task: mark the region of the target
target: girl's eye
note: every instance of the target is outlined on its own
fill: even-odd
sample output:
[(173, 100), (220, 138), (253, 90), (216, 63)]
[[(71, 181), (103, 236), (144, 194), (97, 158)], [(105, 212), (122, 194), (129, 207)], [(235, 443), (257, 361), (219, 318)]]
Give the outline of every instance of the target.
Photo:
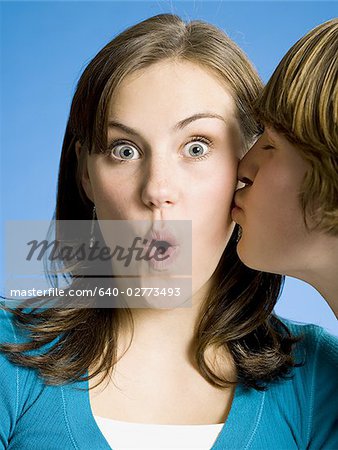
[(139, 152), (133, 145), (125, 143), (126, 144), (120, 144), (112, 146), (111, 153), (116, 159), (123, 160), (135, 160), (140, 158), (140, 154)]
[(196, 140), (196, 141), (189, 142), (189, 143), (185, 145), (184, 150), (184, 152), (185, 156), (189, 156), (197, 159), (206, 155), (209, 151), (209, 147), (208, 143)]

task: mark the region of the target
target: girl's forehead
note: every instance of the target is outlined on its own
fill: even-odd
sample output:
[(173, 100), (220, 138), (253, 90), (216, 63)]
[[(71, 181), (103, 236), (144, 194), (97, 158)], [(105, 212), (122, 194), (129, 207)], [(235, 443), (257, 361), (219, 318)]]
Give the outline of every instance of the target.
[[(170, 94), (173, 92), (166, 92), (164, 87), (169, 86), (173, 89), (177, 90), (182, 89), (187, 92), (193, 89), (198, 88), (201, 92), (205, 91), (204, 85), (208, 85), (214, 89), (227, 90), (227, 82), (211, 70), (196, 63), (189, 61), (165, 60), (150, 65), (150, 66), (140, 69), (127, 75), (121, 82), (115, 91), (114, 95), (118, 95), (127, 91), (141, 87), (145, 90), (151, 92), (154, 87), (160, 86), (164, 93)], [(148, 84), (152, 82), (155, 84)]]
[(158, 121), (174, 116), (177, 122), (187, 117), (202, 113), (208, 113), (225, 117), (235, 113), (235, 101), (227, 88), (226, 83), (222, 83), (216, 75), (194, 63), (183, 61), (179, 62), (170, 60), (157, 63), (129, 75), (125, 78), (112, 95), (109, 106), (108, 116), (115, 119), (123, 119), (135, 116), (152, 116)]

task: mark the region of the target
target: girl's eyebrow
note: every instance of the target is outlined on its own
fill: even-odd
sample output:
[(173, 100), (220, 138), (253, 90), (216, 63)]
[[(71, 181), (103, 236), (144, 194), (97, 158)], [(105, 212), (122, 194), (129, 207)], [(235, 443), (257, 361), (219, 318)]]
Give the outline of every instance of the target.
[(140, 133), (137, 132), (137, 131), (130, 127), (114, 120), (110, 120), (108, 124), (108, 127), (111, 128), (117, 128), (126, 133), (132, 135), (136, 137), (141, 137)]
[(207, 112), (203, 113), (198, 113), (191, 116), (178, 122), (174, 127), (174, 129), (181, 129), (188, 125), (192, 122), (200, 119), (207, 118), (213, 118), (218, 119), (226, 123), (226, 121), (224, 117), (218, 114), (210, 112)]
[[(194, 121), (206, 118), (211, 118), (220, 120), (226, 123), (226, 121), (224, 117), (218, 114), (209, 112), (203, 113), (198, 113), (188, 117), (178, 122), (173, 128), (174, 130), (178, 130), (182, 129)], [(141, 138), (141, 133), (134, 129), (122, 123), (113, 119), (108, 122), (108, 128), (117, 128), (126, 133), (133, 136)]]

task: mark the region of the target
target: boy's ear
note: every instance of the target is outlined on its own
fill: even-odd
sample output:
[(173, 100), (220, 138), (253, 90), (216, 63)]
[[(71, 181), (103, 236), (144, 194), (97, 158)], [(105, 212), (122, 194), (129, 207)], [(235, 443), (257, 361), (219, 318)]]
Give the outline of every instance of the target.
[(75, 150), (78, 162), (78, 167), (77, 176), (80, 183), (88, 199), (94, 203), (92, 188), (90, 179), (87, 166), (87, 153), (84, 147), (83, 147), (78, 140), (75, 144)]

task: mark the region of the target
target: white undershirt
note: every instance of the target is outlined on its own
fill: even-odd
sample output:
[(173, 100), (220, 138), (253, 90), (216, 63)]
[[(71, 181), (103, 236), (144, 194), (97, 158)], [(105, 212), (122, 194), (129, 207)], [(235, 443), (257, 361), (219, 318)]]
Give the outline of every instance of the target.
[(158, 449), (162, 448), (171, 449), (189, 449), (210, 450), (215, 441), (224, 424), (192, 425), (170, 425), (133, 423), (109, 419), (94, 415), (95, 420), (102, 433), (111, 447), (115, 450), (136, 449)]

